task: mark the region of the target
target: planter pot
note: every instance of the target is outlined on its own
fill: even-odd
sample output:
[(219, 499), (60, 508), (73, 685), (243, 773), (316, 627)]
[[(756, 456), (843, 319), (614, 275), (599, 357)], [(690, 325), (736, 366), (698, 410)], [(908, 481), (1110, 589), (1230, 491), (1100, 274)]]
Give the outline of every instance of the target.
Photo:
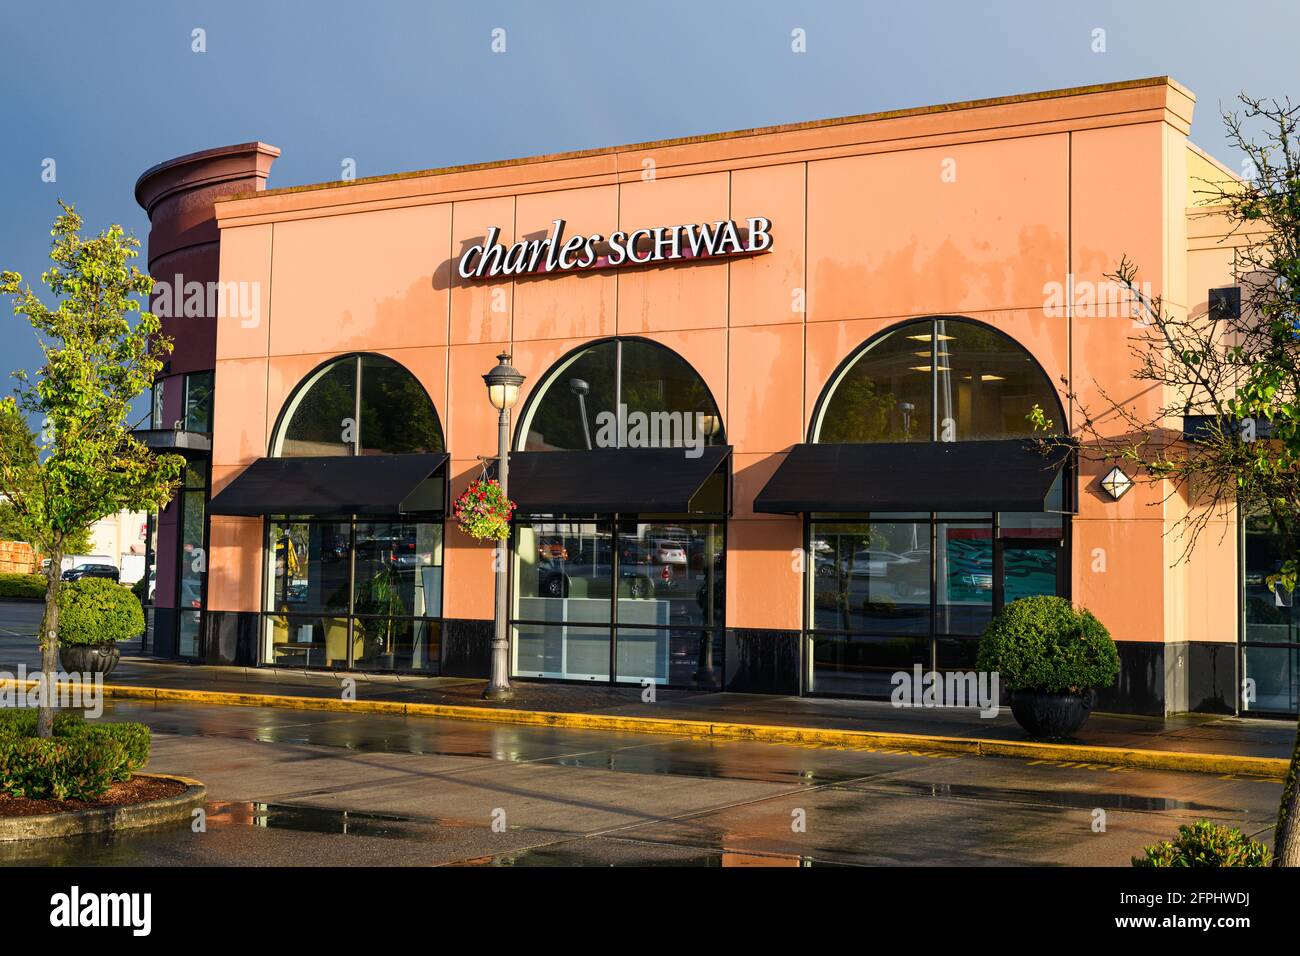
[(100, 673), (107, 677), (117, 665), (120, 659), (120, 651), (113, 643), (99, 645), (59, 645), (60, 664), (66, 672)]
[(1095, 693), (1092, 689), (1081, 693), (1016, 690), (1010, 693), (1010, 704), (1013, 715), (1019, 725), (1035, 738), (1054, 739), (1069, 737), (1085, 723), (1094, 705)]

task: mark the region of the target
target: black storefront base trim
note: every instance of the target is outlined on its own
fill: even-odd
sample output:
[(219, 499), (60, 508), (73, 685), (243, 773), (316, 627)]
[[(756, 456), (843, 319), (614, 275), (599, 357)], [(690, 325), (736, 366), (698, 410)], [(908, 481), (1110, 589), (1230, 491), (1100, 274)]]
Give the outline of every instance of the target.
[(730, 692), (798, 696), (800, 692), (800, 647), (802, 636), (800, 631), (750, 628), (727, 628), (726, 633), (724, 683), (723, 690)]
[(204, 663), (253, 667), (257, 665), (257, 651), (262, 617), (258, 612), (236, 611), (206, 611), (203, 616), (203, 629), (202, 658)]
[(664, 513), (687, 514), (718, 511), (693, 506), (694, 499), (711, 477), (723, 466), (732, 452), (731, 446), (704, 446), (694, 459), (685, 448), (630, 448), (577, 451), (517, 452), (510, 454), (509, 491), (519, 514), (643, 514)]
[(796, 514), (812, 512), (843, 513), (906, 511), (1044, 511), (1052, 486), (1069, 456), (1059, 449), (1046, 456), (1035, 440), (848, 444), (796, 444), (754, 501), (756, 513)]
[(176, 608), (155, 606), (153, 609), (151, 630), (149, 640), (149, 654), (154, 657), (167, 658), (175, 657), (177, 653), (177, 636), (178, 612)]
[(1117, 641), (1121, 671), (1115, 686), (1099, 690), (1095, 710), (1106, 712), (1162, 716), (1180, 713), (1210, 713), (1229, 714), (1237, 711), (1237, 642), (1176, 642), (1170, 643)]
[(446, 453), (276, 458), (259, 458), (209, 502), (208, 514), (243, 516), (289, 515), (341, 515), (386, 516), (443, 511), (445, 503), (445, 465), (449, 457)]
[(443, 623), (441, 676), (452, 676), (470, 678), (488, 678), (490, 674), (491, 641), (494, 635), (494, 622), (490, 620), (444, 618)]

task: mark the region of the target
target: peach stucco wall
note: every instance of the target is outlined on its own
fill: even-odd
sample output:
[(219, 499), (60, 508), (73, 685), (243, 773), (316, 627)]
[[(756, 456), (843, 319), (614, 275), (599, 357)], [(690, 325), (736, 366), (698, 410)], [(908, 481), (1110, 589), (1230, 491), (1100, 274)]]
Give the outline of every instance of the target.
[[(354, 350), (380, 351), (411, 368), (435, 401), (452, 455), (452, 492), (456, 493), (495, 449), (495, 413), (486, 403), (481, 377), (504, 347), (534, 387), (558, 357), (589, 339), (618, 334), (646, 336), (679, 352), (703, 376), (721, 407), (734, 453), (734, 516), (728, 525), (727, 624), (733, 627), (801, 629), (800, 518), (753, 514), (752, 499), (792, 445), (805, 440), (814, 406), (834, 368), (867, 338), (906, 318), (935, 314), (965, 315), (993, 324), (1025, 345), (1065, 397), (1071, 386), (1087, 405), (1101, 394), (1154, 409), (1159, 397), (1131, 379), (1125, 317), (1046, 314), (1047, 284), (1098, 280), (1126, 254), (1141, 264), (1142, 278), (1182, 309), (1223, 263), (1187, 266), (1185, 141), (1193, 101), (1177, 84), (1153, 81), (1105, 90), (898, 115), (268, 194), (220, 203), (223, 281), (261, 281), (267, 298), (263, 328), (222, 327), (218, 339), (214, 491), (266, 450), (280, 407), (298, 380), (331, 355)], [(1124, 640), (1182, 640), (1193, 634), (1222, 634), (1231, 588), (1189, 604), (1191, 594), (1213, 580), (1221, 559), (1170, 573), (1165, 534), (1171, 519), (1159, 488), (1140, 487), (1116, 504), (1098, 494), (1096, 469), (1084, 469), (1074, 537), (1074, 592)], [(583, 233), (751, 216), (772, 218), (773, 250), (750, 259), (473, 283), (454, 277), (453, 260), (495, 224), (504, 243), (545, 232), (556, 217)], [(213, 609), (254, 609), (258, 603), (257, 522), (213, 519), (215, 577), (208, 596)], [(493, 608), (490, 552), (448, 528), (444, 615), (488, 619)]]

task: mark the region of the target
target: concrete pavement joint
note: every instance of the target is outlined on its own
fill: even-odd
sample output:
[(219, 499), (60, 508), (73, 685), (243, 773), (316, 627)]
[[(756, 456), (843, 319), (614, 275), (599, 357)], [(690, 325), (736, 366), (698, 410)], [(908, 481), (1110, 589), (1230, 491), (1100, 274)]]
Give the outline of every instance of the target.
[[(1289, 768), (1289, 760), (1280, 758), (1107, 747), (1090, 745), (845, 730), (599, 714), (591, 714), (390, 701), (371, 701), (104, 684), (102, 690), (108, 697), (291, 709), (436, 717), (494, 723), (657, 734), (698, 738), (717, 738), (818, 747), (831, 746), (863, 750), (894, 748), (916, 751), (1059, 761), (1078, 761), (1102, 765), (1216, 774), (1230, 773), (1282, 779)], [(63, 681), (59, 686), (88, 692), (92, 686)], [(36, 681), (3, 680), (0, 686), (24, 683), (30, 688)]]

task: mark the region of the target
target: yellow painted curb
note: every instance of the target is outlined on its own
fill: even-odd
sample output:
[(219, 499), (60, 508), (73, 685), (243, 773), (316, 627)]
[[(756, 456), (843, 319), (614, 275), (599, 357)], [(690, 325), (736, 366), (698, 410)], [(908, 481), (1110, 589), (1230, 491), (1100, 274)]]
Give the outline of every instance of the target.
[[(1032, 760), (1193, 772), (1283, 778), (1289, 769), (1288, 759), (1232, 755), (993, 739), (692, 720), (387, 701), (372, 701), (104, 684), (102, 690), (106, 697), (304, 710), (420, 716), (505, 724), (755, 741), (810, 747), (829, 747), (872, 751), (889, 750), (917, 753), (1007, 757)], [(58, 687), (70, 690), (93, 690), (91, 685), (62, 682)], [(35, 681), (0, 680), (0, 687), (21, 684), (34, 687)]]

